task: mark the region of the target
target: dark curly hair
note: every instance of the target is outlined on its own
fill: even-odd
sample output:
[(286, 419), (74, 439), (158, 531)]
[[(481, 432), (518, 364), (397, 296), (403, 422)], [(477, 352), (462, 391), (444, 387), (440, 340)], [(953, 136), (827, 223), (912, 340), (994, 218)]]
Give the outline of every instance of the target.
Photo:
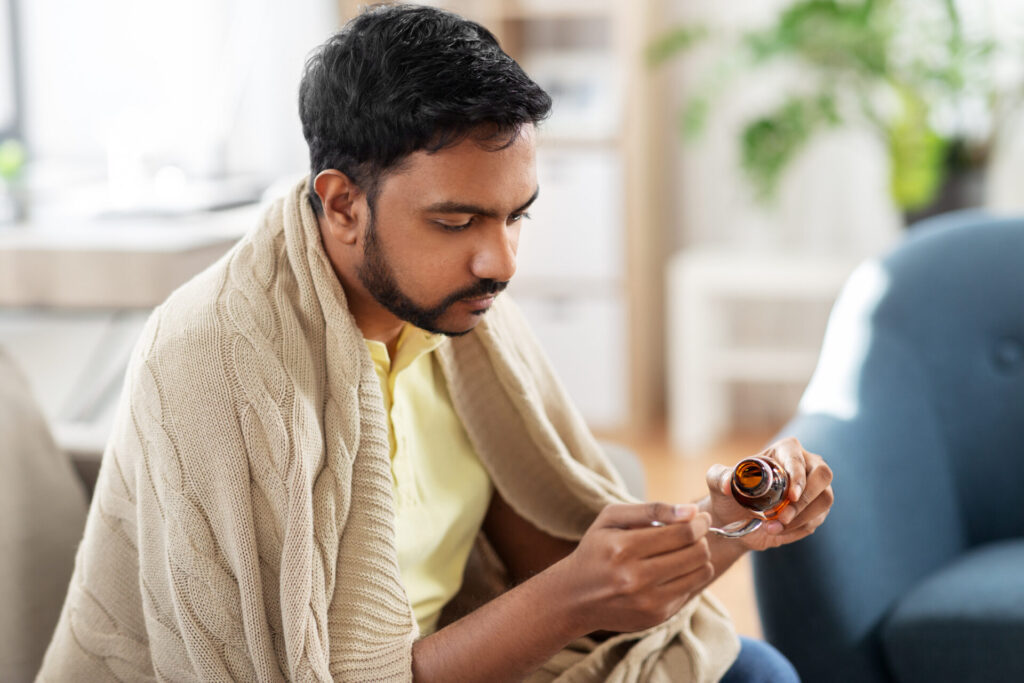
[(496, 149), (511, 144), (524, 124), (541, 122), (550, 112), (551, 98), (500, 47), (494, 35), (482, 26), (452, 13), (431, 7), (404, 5), (372, 6), (315, 50), (306, 63), (299, 91), (299, 112), (310, 155), (310, 199), (318, 214), (324, 211), (312, 185), (317, 174), (326, 168), (342, 171), (374, 201), (382, 174), (399, 166), (412, 153), (419, 150), (437, 151), (458, 143), (472, 134), (483, 143), (496, 142)]

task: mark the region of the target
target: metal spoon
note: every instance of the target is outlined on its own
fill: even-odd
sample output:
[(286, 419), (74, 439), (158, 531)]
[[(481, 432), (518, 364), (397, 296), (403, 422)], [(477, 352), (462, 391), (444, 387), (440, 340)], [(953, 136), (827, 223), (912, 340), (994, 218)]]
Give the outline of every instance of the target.
[[(728, 524), (723, 527), (710, 527), (709, 531), (727, 538), (738, 538), (749, 534), (759, 529), (765, 521), (759, 518), (755, 518), (745, 522), (742, 520)], [(653, 521), (650, 526), (658, 527), (665, 526), (663, 522)]]
[(742, 520), (726, 525), (720, 528), (716, 527), (710, 527), (709, 531), (727, 538), (738, 538), (749, 534), (759, 529), (765, 521), (759, 518), (754, 518), (744, 523)]

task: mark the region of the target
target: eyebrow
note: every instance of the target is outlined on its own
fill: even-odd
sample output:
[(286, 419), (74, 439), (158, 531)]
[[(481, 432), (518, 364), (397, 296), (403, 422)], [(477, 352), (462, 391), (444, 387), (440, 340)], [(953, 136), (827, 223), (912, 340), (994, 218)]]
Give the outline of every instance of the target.
[[(443, 201), (431, 205), (426, 208), (426, 212), (433, 213), (468, 214), (480, 215), (490, 218), (500, 218), (497, 211), (473, 204), (469, 204), (455, 201)], [(539, 194), (539, 187), (534, 190), (531, 197), (522, 205), (511, 212), (513, 214), (521, 213), (527, 209), (537, 198)]]

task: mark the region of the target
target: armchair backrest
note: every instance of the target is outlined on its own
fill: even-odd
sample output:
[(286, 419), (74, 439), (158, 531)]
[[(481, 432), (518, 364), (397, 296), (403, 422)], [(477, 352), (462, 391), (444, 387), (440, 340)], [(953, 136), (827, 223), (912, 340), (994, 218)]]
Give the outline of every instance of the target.
[(916, 453), (919, 468), (933, 467), (933, 457), (946, 457), (958, 499), (945, 500), (942, 491), (935, 491), (930, 501), (932, 507), (957, 506), (968, 547), (995, 539), (1024, 536), (1024, 509), (1019, 471), (1024, 464), (1024, 218), (996, 219), (973, 213), (948, 215), (930, 225), (926, 222), (916, 226), (906, 241), (882, 263), (890, 285), (869, 319), (873, 334), (890, 336), (915, 357), (944, 448), (942, 453)]
[(849, 280), (833, 310), (816, 372), (802, 399), (798, 415), (781, 433), (799, 437), (807, 449), (824, 455), (834, 470), (836, 501), (828, 521), (814, 535), (797, 544), (757, 555), (754, 560), (759, 605), (766, 637), (793, 660), (806, 681), (829, 680), (839, 670), (843, 680), (886, 680), (876, 630), (892, 604), (920, 579), (973, 545), (997, 538), (1024, 535), (1024, 513), (1016, 471), (1024, 461), (1024, 219), (997, 219), (977, 213), (962, 213), (922, 223), (887, 258), (863, 264)]

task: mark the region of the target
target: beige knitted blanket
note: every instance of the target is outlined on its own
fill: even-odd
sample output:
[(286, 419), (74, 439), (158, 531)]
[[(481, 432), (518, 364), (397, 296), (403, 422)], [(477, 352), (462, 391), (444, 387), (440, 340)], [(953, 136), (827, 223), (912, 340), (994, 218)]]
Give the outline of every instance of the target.
[[(368, 681), (411, 680), (411, 648), (418, 633), (397, 567), (386, 415), (373, 364), (322, 246), (303, 183), (268, 209), (260, 225), (216, 264), (177, 291), (152, 316), (135, 351), (113, 435), (107, 449), (63, 611), (40, 674), (40, 680)], [(439, 355), (457, 411), (497, 489), (523, 517), (555, 536), (577, 540), (605, 504), (626, 499), (619, 482), (563, 391), (518, 312), (507, 301), (495, 306), (473, 333), (441, 345)], [(704, 596), (660, 628), (610, 641), (585, 657), (568, 651), (548, 668), (565, 680), (713, 680), (723, 673), (739, 649), (727, 616)]]

